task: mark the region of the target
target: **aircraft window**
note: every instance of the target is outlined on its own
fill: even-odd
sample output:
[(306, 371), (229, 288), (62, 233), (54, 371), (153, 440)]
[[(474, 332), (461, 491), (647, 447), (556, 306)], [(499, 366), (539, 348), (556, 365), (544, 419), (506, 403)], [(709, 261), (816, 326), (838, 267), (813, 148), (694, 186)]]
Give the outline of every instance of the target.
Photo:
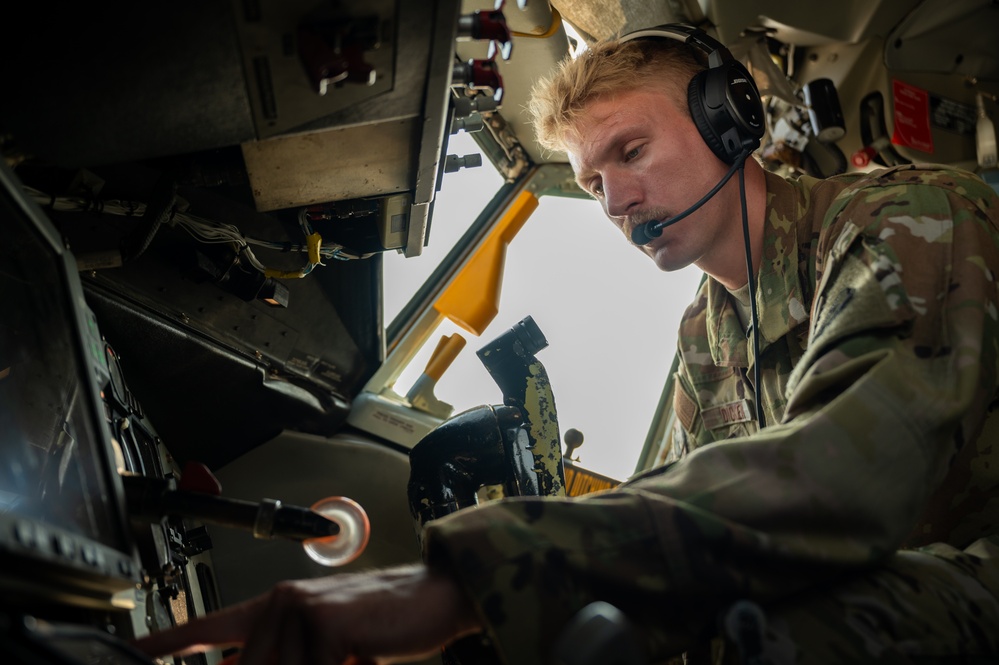
[[(586, 440), (574, 455), (583, 467), (622, 480), (634, 472), (674, 354), (679, 317), (692, 298), (702, 274), (695, 267), (666, 275), (625, 240), (604, 217), (596, 201), (543, 196), (538, 207), (508, 248), (498, 315), (480, 337), (475, 337), (445, 319), (396, 381), (395, 392), (404, 395), (425, 368), (438, 338), (458, 332), (468, 341), (466, 347), (436, 385), (435, 397), (455, 407), (455, 414), (477, 405), (502, 403), (501, 393), (473, 352), (529, 314), (535, 319), (550, 345), (538, 354), (551, 379), (562, 436), (569, 427), (581, 430)], [(445, 180), (437, 205), (443, 206), (448, 196), (463, 197), (468, 186)], [(430, 245), (442, 240), (436, 234), (448, 223), (436, 211)], [(464, 215), (473, 218), (478, 211), (463, 204)], [(386, 260), (386, 292), (392, 266)], [(492, 194), (485, 191), (483, 202)]]
[[(383, 274), (384, 320), (389, 323), (408, 302), (475, 219), (503, 183), (503, 178), (489, 161), (483, 157), (482, 167), (463, 168), (443, 177), (441, 189), (436, 195), (429, 233), (429, 242), (420, 256), (407, 258), (401, 253), (385, 252), (383, 260)], [(461, 132), (449, 138), (448, 153), (461, 156), (482, 152), (473, 138), (467, 132)]]

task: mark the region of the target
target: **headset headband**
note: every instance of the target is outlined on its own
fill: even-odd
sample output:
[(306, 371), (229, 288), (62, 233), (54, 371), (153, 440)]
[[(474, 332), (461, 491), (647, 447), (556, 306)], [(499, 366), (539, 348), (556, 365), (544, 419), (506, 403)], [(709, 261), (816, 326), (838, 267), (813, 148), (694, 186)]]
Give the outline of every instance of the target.
[(680, 24), (668, 24), (655, 27), (637, 30), (622, 36), (618, 41), (622, 43), (643, 38), (656, 38), (669, 37), (686, 44), (694, 46), (708, 55), (708, 67), (717, 67), (728, 61), (735, 60), (729, 50), (722, 44), (701, 30), (692, 26)]
[(688, 106), (693, 120), (705, 142), (722, 161), (732, 164), (742, 155), (758, 148), (765, 129), (763, 106), (755, 83), (746, 69), (725, 46), (699, 29), (684, 24), (668, 24), (634, 31), (617, 40), (621, 43), (639, 39), (670, 39), (689, 45), (708, 55), (708, 68), (691, 79), (688, 86)]

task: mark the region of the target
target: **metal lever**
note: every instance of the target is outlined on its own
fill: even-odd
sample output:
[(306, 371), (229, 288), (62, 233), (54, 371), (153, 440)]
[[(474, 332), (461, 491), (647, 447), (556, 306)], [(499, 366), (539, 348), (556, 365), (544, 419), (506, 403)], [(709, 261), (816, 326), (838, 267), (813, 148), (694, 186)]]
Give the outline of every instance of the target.
[(121, 476), (131, 517), (158, 523), (164, 516), (178, 516), (252, 532), (255, 537), (262, 539), (283, 538), (298, 541), (335, 536), (340, 532), (340, 525), (307, 508), (282, 504), (280, 501), (267, 499), (260, 503), (177, 489), (168, 479), (139, 476)]

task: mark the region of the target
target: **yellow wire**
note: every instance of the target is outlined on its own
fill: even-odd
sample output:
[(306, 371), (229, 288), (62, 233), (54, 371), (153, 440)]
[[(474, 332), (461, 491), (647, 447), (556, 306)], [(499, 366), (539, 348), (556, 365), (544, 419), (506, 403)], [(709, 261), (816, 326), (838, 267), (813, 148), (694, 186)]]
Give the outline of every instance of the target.
[(317, 231), (307, 237), (307, 245), (309, 262), (313, 264), (318, 264), (321, 262), (320, 251), (322, 241), (322, 237)]
[[(321, 265), (320, 261), (321, 259), (320, 251), (322, 240), (321, 236), (317, 231), (306, 237), (309, 262), (310, 264), (317, 265)], [(264, 273), (266, 277), (282, 279), (297, 279), (304, 278), (307, 274), (304, 269), (296, 271), (284, 271), (273, 269), (266, 269)]]
[(304, 278), (305, 274), (301, 271), (283, 271), (272, 269), (267, 269), (264, 274), (267, 278), (290, 279), (297, 279)]

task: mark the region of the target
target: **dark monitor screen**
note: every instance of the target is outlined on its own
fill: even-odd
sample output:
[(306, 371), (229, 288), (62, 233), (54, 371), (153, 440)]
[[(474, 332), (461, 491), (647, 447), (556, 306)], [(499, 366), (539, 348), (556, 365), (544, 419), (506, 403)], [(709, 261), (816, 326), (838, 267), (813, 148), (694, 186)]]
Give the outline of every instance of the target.
[(26, 203), (13, 175), (5, 168), (0, 174), (4, 186), (0, 196), (0, 433), (0, 552), (75, 568), (95, 576), (129, 577), (133, 574), (119, 491), (115, 482), (110, 443), (98, 395), (104, 352), (92, 313), (86, 308), (74, 264), (61, 247), (53, 228), (34, 205)]

